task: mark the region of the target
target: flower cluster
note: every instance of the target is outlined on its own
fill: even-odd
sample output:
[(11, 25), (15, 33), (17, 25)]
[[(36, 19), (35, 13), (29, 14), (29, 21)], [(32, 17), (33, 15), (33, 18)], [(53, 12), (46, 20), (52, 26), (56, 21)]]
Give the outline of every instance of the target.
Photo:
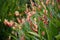
[[(24, 18), (21, 19), (19, 18), (20, 14), (19, 14), (19, 11), (15, 11), (14, 15), (16, 16), (16, 20), (17, 20), (17, 22), (14, 21), (13, 20), (7, 20), (7, 19), (4, 19), (4, 23), (6, 26), (11, 27), (14, 29), (18, 28), (21, 29), (21, 27), (20, 24), (24, 24), (25, 20)], [(17, 23), (18, 22), (18, 23)]]
[(4, 21), (4, 24), (10, 27), (12, 27), (14, 25), (14, 21), (10, 20), (9, 22), (6, 18)]
[[(26, 3), (26, 9), (25, 13), (27, 16), (27, 18), (20, 18), (20, 15), (19, 11), (15, 11), (14, 16), (15, 14), (17, 22), (16, 23), (18, 22), (18, 24), (24, 24), (27, 20), (29, 23), (31, 28), (34, 32), (38, 32), (38, 25), (36, 23), (36, 20), (34, 20), (35, 23), (33, 23), (31, 17), (36, 14), (36, 11), (38, 8), (39, 12), (42, 8), (42, 6), (36, 3), (31, 0), (30, 0), (31, 4), (31, 8), (33, 9), (31, 9), (27, 7), (28, 5)], [(38, 20), (42, 20), (44, 24), (48, 25), (46, 24), (48, 24), (48, 20), (46, 15), (49, 15), (47, 13), (49, 12), (45, 9), (44, 9), (43, 12), (44, 13), (42, 17), (40, 17), (39, 15)], [(10, 26), (8, 27), (16, 26), (15, 22), (11, 20), (12, 21), (8, 21), (6, 18), (4, 21), (4, 24)], [(49, 4), (50, 1), (48, 0), (46, 0), (46, 4)], [(42, 2), (43, 2), (43, 1), (42, 0)], [(45, 5), (44, 7), (45, 8)]]

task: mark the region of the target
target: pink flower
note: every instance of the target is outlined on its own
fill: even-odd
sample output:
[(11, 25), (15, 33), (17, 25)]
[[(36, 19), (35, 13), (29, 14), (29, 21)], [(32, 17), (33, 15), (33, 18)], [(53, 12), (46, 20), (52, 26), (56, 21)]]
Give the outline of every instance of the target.
[(33, 15), (29, 12), (27, 15), (27, 19), (25, 19), (29, 22), (30, 21), (30, 17)]
[(42, 31), (41, 35), (42, 34), (43, 37), (45, 35), (45, 31)]
[(48, 21), (46, 20), (44, 20), (43, 23), (47, 25), (48, 25)]
[(45, 8), (43, 11), (46, 16), (48, 11), (46, 9)]
[(28, 7), (25, 12), (27, 14), (29, 11)]
[(36, 12), (34, 11), (32, 11), (32, 15), (36, 14)]
[(34, 2), (31, 2), (32, 6), (35, 6)]
[(14, 24), (15, 23), (11, 20), (9, 23), (9, 25), (11, 28)]
[(29, 22), (30, 21), (30, 17), (28, 15), (26, 20)]
[[(38, 28), (36, 24), (33, 24), (31, 20), (29, 21), (30, 27), (34, 32), (38, 33)], [(33, 28), (33, 26), (34, 26), (34, 27)]]
[(40, 17), (38, 17), (38, 20), (42, 20), (42, 18)]
[(43, 15), (44, 20), (47, 20), (47, 16), (45, 15)]
[(22, 24), (25, 23), (24, 17), (22, 20)]
[(51, 0), (46, 0), (46, 5), (48, 5), (50, 1)]
[(34, 24), (34, 26), (37, 30), (38, 27), (37, 24)]
[(38, 10), (41, 10), (42, 6), (41, 8), (41, 5), (38, 5)]
[(6, 18), (4, 21), (4, 24), (10, 27), (12, 27), (14, 24), (14, 22), (12, 21), (9, 22)]
[(18, 18), (17, 19), (18, 23), (22, 23), (22, 20)]
[(34, 28), (32, 28), (33, 31), (37, 33), (38, 33), (38, 29)]
[(5, 25), (9, 25), (9, 23), (7, 19), (5, 19), (4, 22)]
[(28, 12), (27, 16), (31, 17), (32, 16), (31, 12)]

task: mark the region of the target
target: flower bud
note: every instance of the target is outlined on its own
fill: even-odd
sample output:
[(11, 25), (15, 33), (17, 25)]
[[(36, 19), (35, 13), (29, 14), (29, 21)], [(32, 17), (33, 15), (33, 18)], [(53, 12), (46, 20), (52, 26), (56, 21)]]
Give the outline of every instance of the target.
[(30, 11), (27, 16), (31, 17), (32, 15)]
[(40, 17), (38, 17), (38, 20), (42, 20), (42, 18)]
[(46, 35), (45, 34), (45, 31), (42, 31), (42, 36)]
[(43, 15), (43, 20), (47, 20), (47, 16), (45, 15)]
[(45, 8), (43, 11), (46, 16), (48, 11), (46, 9)]
[(19, 11), (15, 11), (15, 16), (19, 16)]
[(28, 15), (26, 20), (29, 22), (30, 21), (30, 17)]
[(34, 26), (37, 30), (38, 27), (37, 24), (34, 24)]
[(46, 20), (44, 20), (43, 23), (47, 25), (48, 25), (48, 21)]
[(12, 20), (8, 23), (11, 23), (9, 25), (10, 27), (14, 25), (14, 22)]
[(46, 0), (46, 5), (48, 5), (50, 0)]
[(31, 2), (32, 6), (35, 6), (34, 2)]
[(22, 22), (22, 24), (25, 23), (25, 19), (23, 17)]
[(41, 8), (41, 5), (38, 5), (38, 10), (41, 10), (42, 6)]
[(10, 24), (6, 18), (4, 21), (4, 23), (5, 25), (9, 25)]
[(22, 20), (18, 18), (17, 19), (18, 23), (22, 23)]

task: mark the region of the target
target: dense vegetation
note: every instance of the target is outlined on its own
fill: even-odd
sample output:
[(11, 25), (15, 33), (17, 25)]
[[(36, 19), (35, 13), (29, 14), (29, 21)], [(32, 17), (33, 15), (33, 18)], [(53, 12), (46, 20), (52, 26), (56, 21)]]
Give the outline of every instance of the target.
[(0, 0), (0, 40), (60, 40), (60, 0)]

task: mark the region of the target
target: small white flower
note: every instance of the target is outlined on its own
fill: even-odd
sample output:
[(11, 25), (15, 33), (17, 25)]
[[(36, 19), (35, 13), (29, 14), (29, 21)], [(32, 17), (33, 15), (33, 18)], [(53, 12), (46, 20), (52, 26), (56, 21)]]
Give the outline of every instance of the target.
[(15, 11), (15, 16), (19, 16), (19, 11)]

